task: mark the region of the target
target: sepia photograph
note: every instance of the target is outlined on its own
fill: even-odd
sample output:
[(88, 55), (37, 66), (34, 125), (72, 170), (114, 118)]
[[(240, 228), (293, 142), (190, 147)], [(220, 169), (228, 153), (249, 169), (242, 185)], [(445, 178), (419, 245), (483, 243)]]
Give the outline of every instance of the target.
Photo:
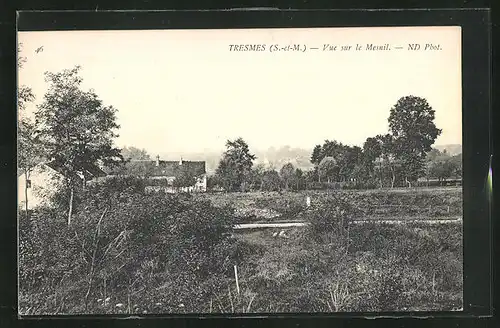
[(63, 315), (240, 314), (463, 311), (462, 82), (462, 34), (459, 26), (421, 26), (417, 27), (387, 27), (28, 31), (18, 32), (18, 118), (17, 127), (18, 249), (18, 314), (22, 316)]

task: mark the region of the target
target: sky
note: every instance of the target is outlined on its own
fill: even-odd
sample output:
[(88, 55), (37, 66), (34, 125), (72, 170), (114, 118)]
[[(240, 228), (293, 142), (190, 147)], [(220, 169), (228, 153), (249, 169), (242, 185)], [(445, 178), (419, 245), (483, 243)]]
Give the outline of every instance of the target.
[[(19, 32), (17, 41), (23, 44), (21, 54), (28, 60), (19, 72), (19, 85), (31, 86), (37, 99), (29, 108), (30, 112), (41, 102), (47, 89), (44, 72), (55, 72), (81, 65), (82, 89), (94, 89), (103, 102), (118, 109), (117, 120), (120, 127), (116, 145), (143, 148), (151, 153), (220, 151), (224, 149), (226, 140), (241, 137), (254, 149), (287, 146), (309, 149), (327, 139), (360, 146), (369, 137), (388, 132), (388, 119), (390, 110), (400, 97), (411, 95), (424, 97), (436, 112), (436, 126), (443, 130), (435, 145), (461, 144), (462, 129), (461, 114), (461, 32), (459, 27), (390, 27), (381, 28), (252, 29), (240, 30), (61, 31), (39, 32)], [(270, 51), (271, 44), (300, 44), (308, 49), (304, 52)], [(265, 51), (230, 51), (230, 45), (261, 44), (267, 46)], [(366, 50), (367, 44), (382, 45), (388, 43), (392, 50)], [(440, 44), (440, 50), (423, 50), (426, 44)], [(322, 51), (325, 44), (338, 45), (337, 51)], [(409, 43), (420, 43), (420, 50), (408, 50)], [(351, 51), (339, 51), (341, 45), (351, 45)], [(362, 49), (355, 51), (357, 43)], [(44, 50), (35, 52), (42, 45)]]

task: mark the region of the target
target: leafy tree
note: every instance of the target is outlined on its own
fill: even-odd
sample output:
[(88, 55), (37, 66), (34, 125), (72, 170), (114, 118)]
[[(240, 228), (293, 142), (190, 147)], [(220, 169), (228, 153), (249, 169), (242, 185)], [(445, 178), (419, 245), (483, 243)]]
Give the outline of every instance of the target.
[(281, 180), (279, 174), (276, 170), (272, 169), (268, 169), (263, 173), (262, 184), (262, 190), (271, 191), (279, 191), (281, 188)]
[(323, 145), (316, 145), (313, 151), (311, 158), (311, 163), (318, 165), (326, 157), (332, 157), (339, 160), (339, 156), (343, 153), (344, 148), (343, 144), (336, 141), (325, 140)]
[(375, 161), (382, 155), (382, 151), (379, 140), (375, 137), (370, 137), (366, 139), (363, 145), (362, 165), (366, 170), (371, 177), (374, 173), (375, 167)]
[(134, 147), (125, 147), (121, 149), (121, 154), (124, 160), (120, 165), (116, 165), (112, 164), (112, 167), (105, 167), (105, 169), (108, 174), (129, 176), (127, 175), (136, 176), (150, 177), (153, 172), (152, 168), (148, 164), (136, 161), (147, 161), (152, 159), (145, 149), (141, 149)]
[(285, 185), (285, 189), (288, 190), (289, 188), (289, 186), (293, 179), (295, 171), (293, 164), (289, 163), (288, 163), (284, 165), (283, 166), (280, 171), (280, 176)]
[(427, 169), (426, 171), (427, 179), (432, 178), (437, 178), (441, 182), (453, 177), (461, 177), (461, 154), (453, 156), (450, 156), (446, 153), (432, 150), (427, 156)]
[(305, 188), (307, 189), (311, 188), (309, 187), (314, 184), (319, 179), (318, 176), (318, 171), (317, 166), (315, 169), (306, 171), (304, 175)]
[(212, 190), (216, 188), (218, 186), (218, 182), (216, 176), (214, 175), (208, 175), (207, 178), (207, 188), (208, 190)]
[(341, 177), (344, 181), (350, 178), (355, 167), (362, 159), (362, 149), (357, 146), (343, 146), (341, 154), (339, 157), (339, 168), (340, 168), (339, 172)]
[(248, 185), (249, 189), (256, 190), (260, 190), (262, 189), (263, 179), (263, 175), (266, 169), (265, 170), (265, 165), (261, 163), (258, 164), (253, 166), (252, 168), (245, 178), (245, 180)]
[(236, 191), (241, 190), (242, 185), (246, 176), (247, 176), (253, 165), (253, 161), (257, 158), (252, 154), (250, 153), (248, 145), (241, 137), (233, 141), (229, 140), (226, 143), (226, 150), (223, 155), (216, 170), (216, 172), (223, 186), (226, 191)]
[(433, 161), (442, 156), (444, 155), (437, 149), (434, 148), (426, 154), (426, 157), (427, 161)]
[[(18, 172), (24, 175), (25, 183), (25, 209), (27, 217), (29, 217), (28, 212), (29, 208), (28, 199), (28, 182), (30, 179), (30, 175), (37, 164), (39, 164), (43, 157), (38, 136), (37, 124), (29, 118), (26, 112), (26, 104), (34, 101), (35, 97), (30, 87), (23, 85), (18, 88), (18, 118), (19, 116), (18, 127), (17, 162)], [(26, 61), (26, 57), (18, 56), (18, 68), (21, 69)], [(22, 47), (21, 43), (18, 48), (18, 52), (20, 52)]]
[(93, 90), (85, 91), (81, 89), (82, 78), (79, 76), (80, 66), (57, 73), (45, 72), (45, 80), (50, 85), (43, 102), (38, 108), (36, 115), (37, 120), (40, 124), (40, 136), (46, 156), (57, 165), (59, 171), (65, 178), (69, 193), (68, 225), (71, 223), (74, 189), (81, 180), (82, 175), (84, 180), (86, 167), (100, 163), (106, 166), (111, 166), (123, 160), (119, 149), (113, 147), (113, 139), (118, 135), (114, 132), (119, 126), (116, 122), (116, 109), (111, 106), (105, 106)]
[(151, 160), (150, 156), (145, 149), (140, 149), (132, 146), (130, 147), (126, 147), (122, 148), (121, 153), (124, 159), (139, 160)]
[(390, 111), (390, 115), (388, 120), (390, 131), (394, 137), (394, 144), (397, 157), (402, 160), (403, 168), (406, 175), (405, 180), (411, 185), (410, 181), (416, 181), (423, 173), (424, 160), (427, 152), (431, 151), (431, 147), (434, 143), (437, 137), (441, 134), (441, 130), (437, 128), (434, 122), (435, 116), (435, 112), (429, 104), (426, 99), (410, 95), (405, 97), (400, 98)]
[(318, 167), (318, 171), (320, 180), (321, 183), (321, 178), (326, 178), (329, 183), (330, 183), (332, 179), (335, 179), (338, 174), (339, 168), (336, 160), (332, 157), (328, 156), (323, 158)]
[(380, 156), (381, 164), (384, 168), (388, 168), (391, 174), (391, 188), (393, 188), (395, 183), (396, 177), (396, 167), (397, 163), (396, 156), (395, 140), (391, 134), (386, 134), (384, 135), (378, 135), (374, 138), (379, 142), (380, 152)]
[(294, 172), (294, 176), (293, 178), (296, 186), (296, 190), (301, 190), (303, 186), (304, 182), (304, 173), (300, 168), (296, 168)]
[(453, 175), (454, 175), (459, 178), (462, 178), (462, 155), (461, 153), (453, 156), (452, 155), (451, 161), (453, 164)]
[(311, 161), (312, 164), (319, 164), (322, 158), (321, 159), (322, 153), (322, 146), (320, 145), (316, 145), (313, 150), (310, 161)]
[(35, 124), (27, 118), (24, 118), (19, 121), (18, 128), (18, 160), (17, 164), (25, 179), (25, 209), (28, 217), (28, 212), (29, 208), (28, 203), (28, 191), (30, 176), (35, 167), (42, 161), (43, 156), (38, 135)]

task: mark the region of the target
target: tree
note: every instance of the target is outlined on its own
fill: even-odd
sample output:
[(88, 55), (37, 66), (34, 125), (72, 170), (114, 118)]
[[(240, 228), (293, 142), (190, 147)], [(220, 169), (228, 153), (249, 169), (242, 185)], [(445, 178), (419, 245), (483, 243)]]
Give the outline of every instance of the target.
[[(315, 169), (317, 173), (318, 181), (321, 182), (321, 179), (324, 175), (324, 169), (322, 173), (319, 167), (322, 161), (327, 157), (334, 159), (339, 167), (337, 168), (340, 170), (340, 164), (343, 160), (343, 156), (345, 155), (345, 146), (343, 144), (336, 141), (325, 140), (323, 145), (318, 145), (313, 149), (313, 153), (311, 157), (311, 162), (315, 165)], [(333, 175), (338, 175), (339, 172), (337, 172)]]
[(310, 161), (311, 161), (312, 164), (319, 164), (322, 158), (322, 146), (320, 145), (316, 145), (313, 150)]
[(105, 106), (93, 90), (87, 91), (81, 90), (82, 79), (79, 75), (80, 67), (76, 66), (75, 68), (57, 73), (45, 72), (45, 80), (50, 85), (42, 103), (35, 114), (40, 126), (40, 136), (46, 157), (57, 165), (58, 170), (65, 178), (69, 194), (68, 226), (71, 222), (74, 190), (83, 177), (84, 184), (86, 168), (97, 163), (110, 167), (123, 161), (120, 150), (113, 146), (113, 139), (118, 136), (114, 131), (120, 126), (116, 123), (116, 109), (111, 106)]
[(281, 188), (281, 180), (279, 174), (276, 170), (272, 169), (267, 169), (263, 174), (263, 178), (262, 189), (268, 191), (279, 191)]
[(247, 176), (253, 165), (253, 161), (257, 158), (252, 154), (250, 153), (248, 145), (241, 137), (233, 141), (229, 140), (226, 143), (226, 150), (223, 155), (216, 170), (216, 172), (226, 191), (236, 191), (241, 190), (242, 185), (246, 176)]
[(341, 177), (344, 181), (352, 177), (352, 174), (355, 167), (362, 159), (362, 151), (360, 147), (356, 146), (343, 146), (341, 153), (339, 157), (339, 173)]
[(296, 190), (301, 190), (303, 185), (304, 175), (303, 171), (299, 168), (296, 168), (294, 172), (294, 176), (293, 178), (296, 185)]
[(322, 177), (323, 177), (327, 179), (328, 183), (330, 183), (332, 179), (335, 179), (338, 174), (339, 168), (337, 164), (337, 161), (332, 157), (328, 156), (323, 158), (318, 167), (318, 170), (320, 181)]
[(462, 158), (462, 154), (461, 153), (453, 156), (452, 156), (451, 160), (453, 169), (453, 175), (454, 175), (458, 178), (462, 178), (462, 162), (463, 162)]
[(311, 185), (313, 185), (318, 179), (318, 173), (317, 166), (315, 169), (306, 171), (304, 175), (305, 189), (309, 189)]
[(374, 137), (368, 137), (363, 145), (362, 158), (362, 165), (367, 173), (369, 177), (374, 177), (375, 173), (375, 163), (377, 159), (381, 157), (381, 149), (379, 141)]
[[(18, 123), (17, 164), (18, 170), (24, 175), (25, 183), (25, 206), (26, 216), (29, 217), (28, 191), (31, 172), (32, 172), (36, 165), (40, 163), (42, 155), (36, 123), (29, 118), (26, 112), (26, 104), (34, 101), (35, 97), (30, 87), (23, 85), (18, 88), (18, 115), (19, 119)], [(18, 56), (18, 68), (21, 69), (26, 61), (26, 57)], [(22, 44), (20, 44), (17, 51), (20, 53), (22, 48)]]
[(397, 163), (396, 157), (395, 140), (391, 134), (387, 134), (383, 135), (378, 135), (374, 138), (379, 142), (380, 152), (380, 164), (384, 167), (389, 168), (391, 175), (391, 188), (393, 188), (395, 183), (396, 177), (396, 161)]
[(441, 134), (441, 130), (437, 128), (434, 122), (435, 116), (435, 112), (429, 104), (426, 99), (410, 95), (399, 99), (397, 103), (392, 107), (388, 121), (390, 131), (394, 138), (394, 147), (397, 157), (402, 160), (403, 168), (406, 175), (405, 180), (411, 185), (410, 181), (415, 181), (423, 174), (424, 160), (427, 152), (431, 151), (431, 147), (434, 143), (437, 137)]
[(283, 166), (280, 171), (280, 176), (285, 185), (285, 189), (287, 190), (289, 189), (289, 185), (292, 181), (294, 176), (295, 170), (295, 169), (292, 163), (288, 163), (284, 165)]
[(426, 173), (428, 178), (437, 178), (439, 182), (445, 181), (452, 177), (461, 178), (461, 167), (462, 165), (461, 154), (453, 156), (449, 156), (446, 152), (439, 152), (437, 156), (435, 156), (436, 152), (431, 151), (427, 156), (427, 169)]
[(140, 149), (132, 146), (130, 147), (126, 147), (122, 148), (121, 153), (123, 157), (126, 161), (128, 159), (135, 160), (151, 160), (150, 156), (145, 149)]
[(444, 155), (437, 149), (434, 148), (426, 154), (426, 157), (427, 161), (434, 161), (435, 159), (440, 157)]
[(258, 164), (254, 166), (253, 166), (246, 178), (247, 182), (249, 185), (250, 189), (255, 190), (262, 190), (263, 182), (263, 176), (266, 169), (265, 170), (265, 165), (261, 163)]

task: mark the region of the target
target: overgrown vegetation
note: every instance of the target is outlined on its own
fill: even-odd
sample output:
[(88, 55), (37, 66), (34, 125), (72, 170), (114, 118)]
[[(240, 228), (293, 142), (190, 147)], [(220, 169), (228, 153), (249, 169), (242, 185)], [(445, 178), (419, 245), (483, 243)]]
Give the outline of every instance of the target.
[[(360, 214), (355, 193), (325, 194), (312, 209), (300, 211), (311, 224), (308, 228), (288, 229), (283, 237), (273, 237), (273, 231), (265, 230), (233, 234), (231, 227), (235, 219), (235, 208), (188, 195), (144, 194), (142, 179), (109, 179), (76, 192), (72, 226), (66, 224), (65, 210), (67, 193), (61, 190), (62, 199), (53, 201), (54, 207), (40, 209), (29, 219), (21, 211), (19, 220), (20, 242), (20, 314), (101, 313), (175, 313), (204, 312), (233, 313), (266, 312), (436, 310), (459, 308), (461, 304), (462, 276), (461, 225), (424, 226), (416, 224), (396, 225), (368, 224), (349, 224), (350, 220)], [(234, 265), (238, 270), (239, 292), (236, 288)]]

